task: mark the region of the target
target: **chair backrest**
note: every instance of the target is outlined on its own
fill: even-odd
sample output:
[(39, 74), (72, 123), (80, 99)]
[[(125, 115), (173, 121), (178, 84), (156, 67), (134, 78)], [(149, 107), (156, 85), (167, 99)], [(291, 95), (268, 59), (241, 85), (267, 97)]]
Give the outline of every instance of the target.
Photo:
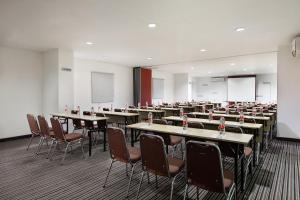
[(89, 111), (83, 111), (83, 115), (91, 116), (91, 112)]
[(60, 140), (65, 141), (64, 132), (63, 128), (59, 120), (60, 119), (50, 118), (51, 123), (52, 127), (54, 133), (56, 138)]
[(110, 154), (112, 159), (115, 159), (122, 162), (129, 163), (130, 161), (130, 159), (127, 147), (126, 148), (126, 143), (124, 133), (122, 129), (116, 128), (107, 128), (107, 134), (108, 142), (110, 150)]
[(105, 117), (105, 114), (103, 113), (96, 113), (96, 116), (99, 117)]
[(189, 141), (186, 145), (186, 177), (190, 184), (195, 185), (200, 188), (213, 192), (225, 193), (224, 181), (223, 178), (224, 177), (223, 173), (223, 169), (221, 159), (221, 154), (219, 148), (214, 144), (207, 143), (203, 142)]
[(204, 125), (200, 122), (199, 123), (197, 122), (198, 123), (194, 122), (188, 122), (188, 126), (189, 128), (193, 128), (204, 129)]
[(136, 110), (128, 110), (129, 113), (140, 113)]
[(40, 128), (40, 131), (42, 135), (47, 137), (50, 136), (50, 129), (47, 121), (44, 116), (38, 115), (38, 120)]
[(140, 144), (142, 161), (142, 165), (144, 169), (154, 174), (162, 176), (166, 176), (168, 177), (170, 176), (169, 171), (169, 166), (166, 154), (164, 147), (164, 143), (163, 138), (157, 135), (146, 134), (142, 134), (140, 137)]
[(129, 106), (129, 108), (137, 108), (134, 106)]
[(242, 128), (240, 126), (226, 125), (225, 128), (226, 132), (241, 133), (243, 134), (244, 132)]
[(39, 135), (40, 133), (40, 129), (37, 121), (35, 117), (33, 117), (35, 116), (31, 114), (27, 114), (27, 119), (29, 124), (30, 130), (32, 134)]
[(71, 110), (71, 114), (78, 114), (78, 110)]
[(118, 108), (116, 108), (115, 107), (114, 112), (122, 112), (122, 110)]
[(196, 115), (191, 113), (188, 113), (187, 116), (189, 118), (196, 118)]
[(110, 109), (108, 108), (103, 108), (103, 111), (110, 111)]
[(162, 119), (153, 119), (153, 123), (156, 124), (168, 125), (167, 121)]
[(244, 118), (244, 122), (247, 123), (255, 123), (256, 125), (256, 120), (253, 118)]

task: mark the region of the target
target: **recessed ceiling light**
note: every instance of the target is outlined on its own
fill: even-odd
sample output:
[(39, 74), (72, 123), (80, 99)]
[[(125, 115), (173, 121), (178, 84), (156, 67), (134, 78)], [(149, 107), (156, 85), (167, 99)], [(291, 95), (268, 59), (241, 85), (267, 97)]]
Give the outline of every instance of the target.
[(211, 74), (213, 72), (209, 71), (208, 70), (208, 74)]
[(235, 66), (235, 63), (230, 63), (231, 66)]
[(155, 28), (157, 26), (155, 25), (157, 24), (152, 23), (148, 24), (148, 27), (151, 28)]
[(199, 50), (202, 52), (206, 52), (208, 50), (204, 49)]
[(153, 58), (152, 57), (148, 57), (147, 60), (152, 60)]
[(194, 70), (194, 67), (192, 65), (191, 70)]
[(237, 32), (241, 32), (245, 30), (245, 28), (241, 27), (239, 27), (234, 30)]
[(91, 42), (87, 41), (89, 42), (86, 42), (86, 45), (93, 45), (95, 43)]

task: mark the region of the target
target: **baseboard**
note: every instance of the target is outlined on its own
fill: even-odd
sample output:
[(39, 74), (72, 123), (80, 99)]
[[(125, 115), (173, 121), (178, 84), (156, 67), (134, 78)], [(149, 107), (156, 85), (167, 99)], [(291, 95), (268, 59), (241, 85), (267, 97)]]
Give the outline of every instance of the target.
[(286, 141), (299, 142), (300, 142), (300, 139), (294, 138), (290, 138), (280, 137), (276, 137), (276, 139)]
[(31, 137), (31, 134), (26, 135), (17, 136), (13, 137), (5, 138), (0, 139), (0, 142), (3, 142), (15, 140), (24, 138), (28, 138)]

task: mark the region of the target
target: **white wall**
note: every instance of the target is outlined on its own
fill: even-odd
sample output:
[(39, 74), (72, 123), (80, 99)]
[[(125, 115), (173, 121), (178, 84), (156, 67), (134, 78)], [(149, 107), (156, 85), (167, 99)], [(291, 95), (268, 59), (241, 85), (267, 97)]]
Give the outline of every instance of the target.
[(26, 113), (40, 114), (42, 111), (42, 63), (42, 54), (28, 50), (17, 49), (4, 47), (0, 47), (0, 83), (1, 99), (0, 108), (1, 112), (0, 121), (0, 138), (5, 138), (23, 135), (30, 133), (26, 117)]
[(59, 84), (58, 78), (59, 80), (58, 73), (58, 64), (59, 60), (58, 49), (54, 49), (43, 53), (43, 78), (42, 76), (43, 83), (43, 87), (42, 85), (43, 91), (43, 100), (42, 98), (43, 112), (44, 116), (49, 117), (51, 113), (56, 112), (58, 112), (58, 106), (59, 102), (58, 97), (58, 82)]
[(159, 78), (164, 80), (164, 98), (162, 99), (154, 99), (152, 100), (154, 104), (158, 104), (158, 102), (173, 102), (174, 100), (174, 75), (171, 73), (161, 71), (157, 70), (152, 70), (152, 78)]
[[(131, 105), (133, 102), (133, 73), (132, 68), (111, 64), (106, 63), (98, 61), (90, 60), (78, 59), (74, 59), (74, 106), (80, 105), (83, 110), (90, 110), (90, 107), (94, 105), (95, 109), (99, 106), (104, 107), (104, 106), (109, 107), (111, 103), (113, 103), (113, 107), (124, 107), (126, 104)], [(114, 73), (114, 102), (108, 103), (100, 104), (92, 104), (91, 99), (91, 72), (101, 72)], [(105, 87), (105, 85), (102, 86)]]
[(219, 82), (212, 82), (210, 77), (193, 77), (192, 82), (192, 97), (194, 100), (201, 101), (206, 101), (219, 102), (223, 103), (228, 100), (227, 99), (227, 81)]
[(258, 74), (256, 77), (256, 97), (257, 101), (264, 103), (277, 102), (277, 74)]
[(174, 101), (188, 101), (189, 99), (189, 90), (190, 92), (189, 85), (189, 75), (186, 73), (180, 73), (178, 74), (174, 74)]
[(278, 54), (278, 75), (277, 73), (278, 81), (278, 133), (277, 133), (279, 137), (294, 138), (300, 139), (300, 130), (299, 126), (300, 118), (299, 119), (300, 108), (299, 104), (300, 100), (300, 91), (299, 93), (300, 79), (299, 77), (300, 73), (300, 54), (297, 58), (292, 57), (291, 52), (291, 46), (280, 46)]

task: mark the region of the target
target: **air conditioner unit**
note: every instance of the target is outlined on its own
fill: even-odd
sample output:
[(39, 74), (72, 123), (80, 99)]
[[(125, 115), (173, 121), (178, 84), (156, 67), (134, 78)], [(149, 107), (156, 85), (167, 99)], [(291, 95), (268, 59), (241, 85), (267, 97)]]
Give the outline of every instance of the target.
[(224, 82), (225, 80), (225, 78), (223, 77), (213, 77), (209, 80), (212, 82)]
[(292, 54), (295, 58), (298, 54), (299, 56), (300, 50), (300, 37), (296, 37), (292, 42)]

